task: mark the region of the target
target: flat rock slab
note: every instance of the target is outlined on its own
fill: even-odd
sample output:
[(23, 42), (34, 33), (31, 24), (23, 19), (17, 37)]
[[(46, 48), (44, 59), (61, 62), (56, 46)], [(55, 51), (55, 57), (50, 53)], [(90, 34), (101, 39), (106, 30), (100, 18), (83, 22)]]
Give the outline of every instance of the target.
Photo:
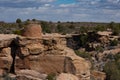
[(11, 34), (0, 34), (0, 40), (5, 40), (12, 39), (17, 37), (17, 35)]
[(12, 40), (17, 37), (17, 35), (11, 34), (0, 34), (0, 48), (7, 47), (11, 44)]

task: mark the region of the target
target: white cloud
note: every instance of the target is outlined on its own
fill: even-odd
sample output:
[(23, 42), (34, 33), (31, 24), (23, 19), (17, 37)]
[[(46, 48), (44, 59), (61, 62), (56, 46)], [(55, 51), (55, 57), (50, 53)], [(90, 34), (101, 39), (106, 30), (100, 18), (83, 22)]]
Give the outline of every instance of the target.
[(15, 2), (30, 2), (28, 1), (37, 2), (46, 2), (44, 3), (48, 2), (52, 2), (57, 0), (0, 0), (1, 2), (5, 1), (3, 2), (12, 2), (10, 1)]
[(77, 7), (78, 5), (74, 3), (70, 4), (60, 4), (59, 7)]
[(120, 2), (120, 0), (108, 0), (109, 1), (107, 2), (116, 3)]
[(45, 3), (57, 1), (55, 0), (30, 0), (28, 1), (40, 2)]
[(90, 15), (87, 14), (81, 13), (83, 14), (73, 14), (74, 17), (86, 17)]
[(44, 4), (45, 7), (50, 7), (52, 5), (48, 4)]
[(60, 14), (68, 14), (69, 13), (69, 9), (57, 9), (56, 8), (55, 13)]
[[(120, 9), (119, 5), (116, 6), (117, 1), (119, 4), (119, 0), (80, 0), (76, 3), (62, 4), (57, 5), (50, 2), (52, 2), (56, 0), (0, 0), (1, 3), (1, 1), (6, 2), (4, 1), (11, 2), (17, 2), (15, 3), (16, 5), (11, 7), (12, 4), (4, 5), (0, 7), (0, 18), (1, 20), (12, 21), (10, 20), (14, 21), (17, 19), (15, 18), (20, 18), (24, 20), (33, 18), (46, 20), (59, 21), (59, 20), (66, 21), (111, 21), (120, 21)], [(26, 3), (27, 1), (31, 3), (31, 4)], [(20, 4), (18, 6), (16, 3)], [(22, 3), (22, 7), (21, 5)], [(32, 4), (33, 3), (35, 4)]]

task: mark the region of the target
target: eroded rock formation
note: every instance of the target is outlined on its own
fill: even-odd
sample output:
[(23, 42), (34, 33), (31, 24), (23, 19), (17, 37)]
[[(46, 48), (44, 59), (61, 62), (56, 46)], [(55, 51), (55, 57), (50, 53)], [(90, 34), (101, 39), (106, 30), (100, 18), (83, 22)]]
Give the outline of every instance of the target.
[(21, 50), (18, 52), (21, 52), (17, 54), (20, 54), (17, 56), (15, 66), (17, 71), (23, 69), (29, 69), (37, 71), (41, 73), (45, 73), (48, 74), (53, 73), (58, 74), (63, 72), (68, 73), (74, 74), (75, 75), (82, 79), (82, 78), (85, 79), (85, 78), (89, 80), (90, 76), (90, 66), (91, 66), (89, 62), (88, 62), (84, 59), (80, 57), (76, 56), (73, 50), (67, 47), (66, 46), (66, 39), (62, 37), (61, 39), (60, 37), (54, 38), (48, 38), (38, 39), (28, 38), (24, 38), (20, 37), (18, 43), (19, 41), (19, 45), (21, 45)]
[[(67, 44), (68, 44), (68, 37), (67, 39), (66, 35), (56, 35), (52, 34), (46, 35), (42, 35), (42, 30), (40, 25), (36, 24), (31, 24), (27, 26), (26, 26), (22, 35), (25, 37), (13, 35), (0, 35), (1, 39), (0, 40), (0, 77), (5, 78), (3, 79), (14, 78), (18, 80), (43, 80), (50, 74), (54, 74), (59, 77), (55, 78), (58, 80), (64, 80), (68, 78), (66, 77), (70, 77), (71, 80), (90, 80), (90, 75), (91, 77), (90, 70), (91, 66), (90, 62), (78, 56), (74, 53), (73, 49), (70, 49)], [(14, 74), (15, 75), (7, 74), (10, 73)]]
[[(24, 77), (27, 78), (29, 77), (25, 76), (19, 77), (22, 76), (17, 74), (20, 72), (22, 71), (20, 70), (32, 70), (41, 74), (49, 74), (53, 73), (57, 75), (61, 73), (67, 73), (75, 75), (81, 79), (82, 80), (84, 79), (89, 80), (90, 78), (90, 68), (91, 66), (89, 62), (82, 58), (75, 55), (74, 51), (66, 46), (66, 38), (64, 37), (60, 37), (52, 38), (48, 37), (44, 38), (28, 38), (19, 36), (19, 37), (14, 36), (14, 37), (8, 39), (8, 42), (7, 41), (4, 46), (3, 42), (7, 40), (1, 40), (2, 43), (0, 45), (2, 45), (0, 48), (1, 51), (0, 56), (0, 61), (2, 66), (0, 66), (0, 70), (7, 69), (7, 72), (16, 73), (16, 78), (18, 78), (18, 80), (22, 80), (20, 79)], [(11, 39), (11, 42), (9, 42), (10, 41)]]

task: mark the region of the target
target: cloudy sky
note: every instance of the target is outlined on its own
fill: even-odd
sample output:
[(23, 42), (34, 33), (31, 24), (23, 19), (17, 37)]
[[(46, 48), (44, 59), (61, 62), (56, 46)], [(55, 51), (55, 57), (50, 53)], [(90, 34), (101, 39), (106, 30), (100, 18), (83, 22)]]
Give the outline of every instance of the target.
[(35, 19), (41, 20), (54, 21), (70, 21), (93, 22), (112, 22), (110, 21), (120, 22), (120, 0), (0, 0), (0, 21), (13, 22), (18, 18), (21, 18), (23, 20), (36, 18)]

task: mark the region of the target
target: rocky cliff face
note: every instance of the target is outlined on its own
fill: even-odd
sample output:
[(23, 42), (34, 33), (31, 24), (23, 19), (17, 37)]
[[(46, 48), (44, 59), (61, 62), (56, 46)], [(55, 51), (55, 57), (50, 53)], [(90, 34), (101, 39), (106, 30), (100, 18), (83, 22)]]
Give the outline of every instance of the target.
[[(34, 74), (32, 75), (28, 74), (30, 72), (32, 71), (32, 70), (36, 72), (36, 74), (39, 73), (39, 75), (48, 74), (55, 74), (57, 75), (61, 73), (68, 73), (72, 74), (76, 76), (81, 80), (90, 80), (90, 68), (91, 66), (89, 62), (82, 58), (75, 55), (74, 51), (66, 46), (66, 38), (64, 37), (59, 37), (53, 38), (47, 37), (40, 39), (42, 38), (35, 38), (17, 37), (16, 36), (6, 39), (1, 39), (0, 48), (0, 76), (4, 76), (4, 72), (12, 73), (16, 73), (15, 77), (19, 80), (23, 79), (24, 77), (27, 78), (30, 76), (31, 76), (31, 78), (41, 78), (33, 76)], [(27, 76), (21, 75), (26, 73), (28, 76)], [(41, 79), (45, 78), (45, 76), (44, 75)], [(27, 73), (24, 72), (28, 72), (28, 73)], [(36, 80), (38, 79), (34, 79)]]
[(63, 38), (58, 37), (60, 38), (56, 37), (58, 38), (44, 38), (42, 39), (20, 38), (18, 42), (21, 48), (18, 54), (19, 54), (16, 59), (16, 61), (15, 66), (17, 71), (23, 69), (31, 69), (39, 72), (42, 73), (48, 74), (53, 73), (58, 74), (63, 72), (64, 73), (70, 73), (75, 75), (82, 79), (90, 79), (90, 66), (89, 62), (88, 62), (84, 59), (80, 57), (76, 56), (73, 50), (67, 47), (66, 46), (66, 39), (62, 37)]

